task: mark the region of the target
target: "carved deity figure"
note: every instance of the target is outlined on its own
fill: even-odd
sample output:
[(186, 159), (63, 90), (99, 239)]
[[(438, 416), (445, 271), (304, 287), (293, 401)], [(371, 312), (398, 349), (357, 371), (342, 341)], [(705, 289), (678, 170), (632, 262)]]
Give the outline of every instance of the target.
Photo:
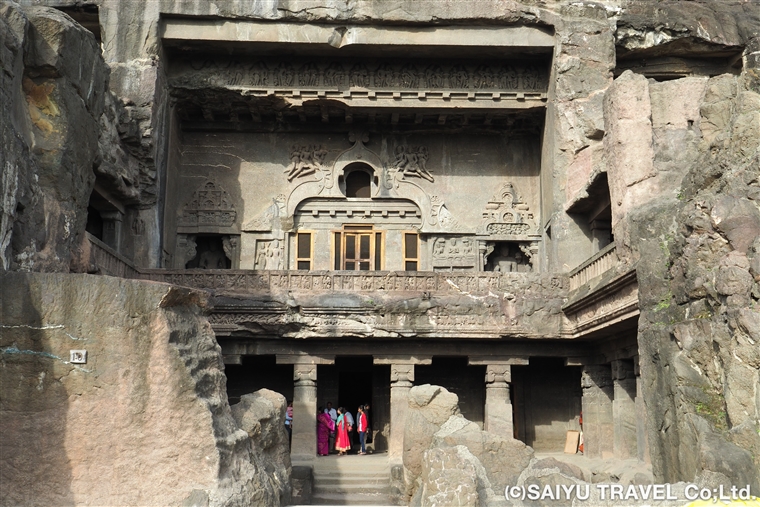
[(286, 170), (288, 182), (296, 178), (312, 174), (321, 169), (326, 155), (327, 151), (323, 146), (312, 145), (300, 147), (293, 146), (290, 157), (291, 161), (291, 166)]
[(414, 146), (398, 145), (395, 151), (395, 158), (392, 165), (404, 176), (418, 176), (431, 182), (435, 181), (432, 175), (427, 169), (426, 164), (430, 154), (426, 146)]
[(518, 271), (518, 263), (516, 257), (510, 255), (510, 250), (508, 245), (502, 245), (499, 251), (499, 254), (494, 257), (491, 262), (493, 267), (493, 272), (514, 272)]
[(279, 240), (275, 239), (269, 245), (267, 249), (266, 258), (265, 269), (270, 270), (279, 270), (283, 269), (282, 260), (283, 253), (279, 243)]
[(199, 268), (204, 269), (226, 269), (226, 257), (222, 249), (221, 251), (215, 241), (209, 244), (209, 249), (202, 253), (199, 260)]

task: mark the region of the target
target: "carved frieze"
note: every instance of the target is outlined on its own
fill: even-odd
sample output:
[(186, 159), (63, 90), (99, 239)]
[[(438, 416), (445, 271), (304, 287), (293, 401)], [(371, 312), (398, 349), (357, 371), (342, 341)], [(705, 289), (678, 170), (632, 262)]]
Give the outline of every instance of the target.
[(486, 61), (478, 63), (454, 61), (431, 65), (424, 61), (406, 60), (364, 59), (360, 60), (346, 59), (341, 60), (313, 59), (306, 61), (293, 60), (286, 62), (262, 59), (251, 60), (214, 58), (203, 60), (187, 60), (180, 62), (172, 69), (171, 78), (181, 84), (198, 77), (210, 84), (218, 86), (254, 87), (265, 88), (336, 89), (357, 88), (375, 90), (417, 90), (438, 89), (488, 91), (532, 92), (545, 93), (548, 87), (548, 69), (532, 64), (504, 61)]
[(237, 212), (227, 192), (212, 180), (206, 180), (193, 194), (189, 202), (184, 205), (178, 220), (178, 226), (183, 227), (193, 226), (197, 227), (224, 228), (230, 227), (235, 223)]

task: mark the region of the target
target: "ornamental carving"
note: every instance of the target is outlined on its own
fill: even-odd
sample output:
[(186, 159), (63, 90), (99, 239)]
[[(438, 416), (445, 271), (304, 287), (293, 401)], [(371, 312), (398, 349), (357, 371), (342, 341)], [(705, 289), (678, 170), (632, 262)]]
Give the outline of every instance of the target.
[(255, 269), (260, 270), (280, 270), (284, 269), (284, 254), (282, 242), (276, 238), (272, 240), (263, 240), (257, 241), (256, 246)]
[(309, 146), (293, 146), (290, 155), (291, 165), (285, 170), (288, 181), (315, 173), (323, 169), (323, 164), (327, 151), (324, 146), (311, 145)]
[(182, 209), (178, 222), (178, 226), (223, 227), (231, 227), (235, 222), (237, 213), (227, 192), (213, 181), (209, 179), (194, 192), (191, 199)]
[(478, 256), (478, 251), (475, 239), (471, 238), (461, 238), (454, 237), (450, 238), (440, 238), (436, 239), (433, 245), (433, 264), (434, 268), (462, 268), (473, 267), (477, 264)]
[(353, 88), (398, 91), (450, 90), (497, 91), (536, 93), (546, 93), (548, 86), (548, 66), (527, 65), (516, 61), (485, 61), (477, 63), (456, 60), (431, 65), (420, 60), (352, 59), (333, 60), (325, 59), (311, 59), (307, 61), (295, 59), (285, 62), (274, 60), (209, 59), (205, 60), (185, 60), (173, 74), (172, 79), (206, 79), (210, 84), (221, 86), (251, 87), (265, 89), (273, 88), (343, 90), (347, 87)]
[(394, 170), (403, 177), (412, 176), (420, 177), (434, 183), (434, 178), (427, 168), (426, 165), (429, 158), (429, 152), (427, 146), (420, 146), (400, 145), (395, 148), (395, 157), (392, 164)]
[(512, 183), (506, 182), (499, 190), (487, 203), (482, 215), (483, 220), (481, 228), (483, 233), (492, 236), (522, 236), (536, 234), (537, 227), (533, 213), (520, 195), (516, 191)]

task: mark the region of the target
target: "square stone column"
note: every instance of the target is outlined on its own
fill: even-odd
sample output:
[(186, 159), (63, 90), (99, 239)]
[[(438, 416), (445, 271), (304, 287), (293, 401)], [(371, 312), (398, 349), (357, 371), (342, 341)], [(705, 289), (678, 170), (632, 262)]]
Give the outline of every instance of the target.
[(302, 354), (278, 354), (276, 360), (277, 364), (293, 364), (294, 375), (293, 414), (291, 445), (291, 460), (294, 465), (311, 465), (316, 458), (317, 448), (317, 364), (334, 364), (334, 356), (329, 357), (313, 356)]
[(310, 462), (316, 458), (317, 444), (317, 413), (317, 366), (313, 364), (294, 364), (293, 426), (292, 427), (291, 458), (293, 462)]
[(114, 211), (101, 211), (100, 213), (103, 223), (103, 242), (118, 252), (120, 251), (121, 229), (123, 219), (123, 215), (120, 211), (116, 210)]
[(584, 365), (581, 378), (582, 390), (582, 403), (584, 454), (591, 458), (608, 458), (614, 456), (613, 394), (611, 370), (609, 365)]
[(484, 430), (506, 438), (514, 438), (513, 411), (510, 397), (511, 365), (507, 364), (488, 364), (486, 368), (486, 374), (485, 378), (486, 390)]
[(624, 359), (611, 361), (611, 367), (614, 390), (613, 409), (614, 431), (614, 454), (617, 459), (638, 458), (637, 441), (637, 427), (635, 399), (636, 395), (636, 379), (634, 373), (633, 361)]
[(389, 458), (392, 460), (398, 460), (402, 458), (403, 450), (404, 426), (408, 409), (408, 393), (413, 385), (414, 377), (414, 364), (391, 364), (390, 397), (390, 426), (389, 451)]

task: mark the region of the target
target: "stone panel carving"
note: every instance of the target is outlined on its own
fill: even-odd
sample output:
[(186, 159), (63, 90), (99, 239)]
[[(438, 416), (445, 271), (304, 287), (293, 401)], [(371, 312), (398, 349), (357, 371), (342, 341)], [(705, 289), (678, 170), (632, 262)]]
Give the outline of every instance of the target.
[(291, 164), (286, 170), (288, 181), (315, 173), (323, 169), (323, 164), (327, 151), (324, 146), (311, 145), (309, 146), (293, 146), (290, 155)]
[(276, 238), (272, 240), (259, 240), (256, 244), (255, 269), (260, 270), (280, 270), (284, 269), (284, 255), (282, 242)]
[(281, 216), (284, 216), (285, 212), (285, 195), (280, 194), (272, 199), (272, 204), (261, 214), (255, 218), (247, 222), (243, 225), (242, 230), (248, 232), (269, 232), (278, 227), (277, 222)]
[(471, 268), (477, 265), (478, 257), (478, 253), (474, 238), (466, 238), (453, 237), (449, 238), (437, 238), (433, 244), (433, 268)]
[(321, 59), (306, 61), (277, 62), (273, 60), (208, 59), (201, 61), (186, 60), (178, 65), (173, 71), (171, 79), (181, 86), (193, 78), (205, 80), (209, 85), (224, 86), (270, 88), (333, 89), (342, 89), (346, 87), (394, 91), (439, 89), (460, 90), (527, 92), (545, 93), (548, 86), (548, 69), (516, 62), (489, 61), (478, 64), (455, 61), (431, 65), (415, 60), (403, 60), (365, 59), (358, 61), (352, 59), (338, 60)]
[(215, 227), (224, 228), (231, 227), (235, 222), (237, 213), (227, 192), (212, 180), (208, 180), (194, 192), (190, 201), (183, 206), (178, 222), (178, 226)]
[(516, 191), (512, 183), (506, 182), (499, 190), (487, 203), (483, 212), (483, 219), (481, 227), (481, 233), (491, 236), (522, 236), (537, 234), (537, 225), (533, 214), (528, 205)]
[(395, 157), (391, 165), (402, 177), (415, 176), (434, 182), (434, 178), (428, 170), (426, 166), (429, 156), (429, 152), (427, 146), (420, 146), (398, 145), (395, 150)]

